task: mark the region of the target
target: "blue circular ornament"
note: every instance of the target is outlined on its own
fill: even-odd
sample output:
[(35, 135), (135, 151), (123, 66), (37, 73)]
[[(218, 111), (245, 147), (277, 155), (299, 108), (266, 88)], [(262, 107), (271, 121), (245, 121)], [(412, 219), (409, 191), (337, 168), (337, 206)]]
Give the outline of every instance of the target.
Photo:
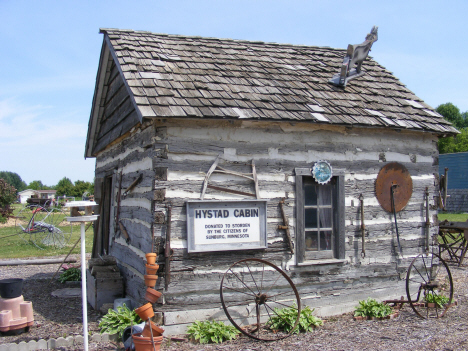
[(317, 183), (321, 184), (325, 184), (329, 182), (331, 180), (332, 176), (332, 168), (330, 164), (326, 161), (320, 160), (314, 164), (312, 171), (312, 174)]

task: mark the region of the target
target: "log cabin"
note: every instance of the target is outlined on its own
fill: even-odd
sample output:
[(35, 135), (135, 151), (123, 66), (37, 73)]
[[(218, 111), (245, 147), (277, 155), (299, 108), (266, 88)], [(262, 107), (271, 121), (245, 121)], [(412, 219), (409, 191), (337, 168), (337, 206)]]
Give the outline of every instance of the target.
[[(364, 298), (398, 298), (404, 294), (405, 273), (411, 258), (425, 250), (427, 229), (433, 234), (437, 233), (438, 137), (456, 134), (456, 129), (432, 108), (414, 94), (389, 71), (368, 55), (359, 65), (355, 79), (340, 84), (331, 80), (342, 68), (351, 50), (250, 41), (170, 35), (131, 30), (101, 29), (103, 40), (85, 149), (85, 158), (95, 158), (95, 199), (99, 206), (100, 220), (95, 226), (93, 256), (108, 254), (115, 257), (124, 279), (126, 296), (141, 303), (144, 295), (145, 252), (157, 252), (160, 266), (156, 288), (165, 294), (155, 309), (160, 313), (167, 333), (181, 333), (192, 321), (211, 318), (226, 319), (220, 306), (219, 287), (223, 274), (234, 262), (251, 257), (264, 259), (282, 268), (292, 280), (301, 296), (302, 304), (314, 307), (318, 315), (325, 316), (350, 311)], [(381, 168), (393, 161), (405, 167), (412, 179), (410, 198), (397, 215), (401, 253), (398, 247), (394, 216), (383, 208), (376, 197), (375, 184)], [(430, 229), (426, 228), (425, 189), (429, 192)], [(235, 212), (243, 218), (226, 219)], [(325, 166), (326, 172), (315, 172)]]

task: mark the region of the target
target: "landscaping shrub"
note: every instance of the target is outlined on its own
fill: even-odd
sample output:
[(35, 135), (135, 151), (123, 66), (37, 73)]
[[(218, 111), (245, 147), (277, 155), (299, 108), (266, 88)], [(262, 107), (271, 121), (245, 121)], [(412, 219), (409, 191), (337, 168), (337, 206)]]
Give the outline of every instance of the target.
[(192, 325), (188, 327), (187, 332), (190, 337), (198, 340), (202, 344), (213, 342), (214, 343), (220, 343), (226, 340), (230, 340), (235, 338), (240, 333), (234, 326), (230, 325), (226, 325), (222, 322), (212, 321), (195, 321)]
[(367, 300), (363, 300), (359, 301), (359, 306), (355, 307), (355, 312), (354, 316), (356, 317), (360, 316), (365, 317), (375, 317), (380, 318), (385, 317), (391, 314), (393, 310), (390, 306), (377, 301), (369, 297)]
[(118, 306), (116, 311), (112, 309), (109, 309), (107, 314), (102, 318), (99, 324), (101, 334), (106, 332), (110, 334), (118, 334), (119, 339), (121, 339), (121, 335), (125, 328), (129, 326), (138, 324), (143, 322), (139, 316), (135, 312), (131, 310), (124, 303), (122, 306)]
[[(287, 333), (291, 331), (297, 318), (297, 306), (290, 306), (292, 307), (280, 308), (282, 309), (276, 308), (274, 309), (275, 315), (270, 318), (267, 323), (270, 329), (275, 330), (282, 330)], [(314, 327), (317, 327), (323, 325), (323, 321), (319, 318), (313, 315), (315, 309), (311, 309), (307, 305), (305, 308), (301, 309), (299, 321), (297, 325), (293, 331), (296, 334), (300, 332), (305, 332), (312, 331)]]
[(0, 223), (5, 223), (12, 214), (14, 210), (10, 206), (16, 199), (16, 188), (9, 184), (3, 179), (0, 179)]
[(446, 304), (449, 302), (449, 298), (443, 295), (428, 293), (424, 298), (427, 303), (435, 303), (437, 304), (439, 308), (443, 308), (445, 304)]
[(81, 268), (77, 267), (70, 267), (60, 274), (59, 278), (58, 278), (61, 283), (64, 283), (68, 281), (80, 281), (81, 279)]

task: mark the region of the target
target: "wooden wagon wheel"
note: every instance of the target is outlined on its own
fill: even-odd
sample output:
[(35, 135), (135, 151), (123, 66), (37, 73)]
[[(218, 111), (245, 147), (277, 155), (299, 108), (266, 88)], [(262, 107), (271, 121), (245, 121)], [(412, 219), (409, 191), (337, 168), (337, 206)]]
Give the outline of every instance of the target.
[(451, 273), (446, 263), (439, 255), (433, 253), (431, 254), (421, 254), (414, 258), (409, 267), (406, 278), (406, 289), (408, 302), (416, 314), (422, 318), (438, 318), (443, 316), (452, 305), (453, 295), (453, 282)]
[[(265, 260), (252, 258), (241, 260), (235, 263), (224, 273), (220, 287), (220, 294), (222, 305), (226, 315), (230, 321), (239, 331), (247, 336), (258, 340), (269, 341), (279, 340), (288, 337), (297, 326), (300, 316), (301, 306), (299, 294), (293, 282), (279, 267)], [(269, 319), (277, 315), (277, 309), (286, 308), (297, 309), (297, 319), (289, 332), (285, 332), (271, 329), (268, 323)]]

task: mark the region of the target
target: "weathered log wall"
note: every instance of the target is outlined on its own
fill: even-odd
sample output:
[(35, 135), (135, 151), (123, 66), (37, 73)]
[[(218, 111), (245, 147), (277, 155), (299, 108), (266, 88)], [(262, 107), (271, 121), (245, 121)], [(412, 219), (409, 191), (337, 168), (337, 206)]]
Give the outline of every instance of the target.
[[(401, 132), (390, 130), (346, 128), (300, 123), (273, 123), (242, 121), (203, 121), (188, 120), (156, 120), (144, 123), (125, 135), (121, 142), (112, 144), (97, 156), (96, 177), (114, 172), (117, 176), (122, 170), (122, 190), (127, 187), (142, 173), (144, 179), (121, 202), (120, 217), (131, 238), (129, 245), (112, 231), (110, 253), (118, 259), (127, 278), (126, 293), (139, 300), (145, 291), (141, 280), (144, 273), (144, 253), (152, 250), (162, 253), (167, 224), (167, 204), (172, 206), (172, 240), (171, 281), (161, 310), (212, 308), (219, 307), (219, 282), (224, 271), (235, 261), (248, 257), (264, 258), (287, 269), (301, 292), (317, 291), (325, 297), (355, 285), (376, 284), (390, 280), (398, 282), (411, 257), (422, 251), (425, 244), (425, 221), (424, 193), (427, 186), (433, 199), (437, 183), (437, 156), (436, 137), (427, 133)], [(231, 170), (251, 172), (250, 160), (255, 160), (261, 199), (269, 199), (267, 222), (268, 248), (264, 250), (200, 253), (187, 254), (185, 201), (200, 198), (204, 176), (218, 155), (222, 155), (220, 165)], [(312, 264), (298, 267), (288, 248), (284, 231), (277, 228), (283, 224), (278, 201), (285, 197), (285, 208), (295, 243), (295, 168), (307, 168), (320, 159), (329, 161), (334, 169), (342, 169), (345, 174), (346, 236), (346, 257), (345, 261), (322, 265)], [(391, 161), (401, 162), (409, 171), (413, 181), (413, 194), (406, 208), (397, 215), (404, 256), (399, 258), (393, 217), (381, 208), (375, 196), (374, 183), (380, 168)], [(254, 193), (253, 182), (228, 175), (214, 174), (210, 180), (211, 184)], [(359, 194), (364, 195), (366, 235), (366, 258), (361, 258), (361, 244)], [(208, 189), (204, 199), (242, 199), (241, 196)], [(163, 258), (160, 254), (160, 279), (157, 286), (164, 286)], [(431, 199), (430, 216), (432, 223), (437, 213)], [(115, 211), (117, 182), (114, 186), (113, 206)], [(437, 229), (432, 225), (430, 234), (435, 234)]]

